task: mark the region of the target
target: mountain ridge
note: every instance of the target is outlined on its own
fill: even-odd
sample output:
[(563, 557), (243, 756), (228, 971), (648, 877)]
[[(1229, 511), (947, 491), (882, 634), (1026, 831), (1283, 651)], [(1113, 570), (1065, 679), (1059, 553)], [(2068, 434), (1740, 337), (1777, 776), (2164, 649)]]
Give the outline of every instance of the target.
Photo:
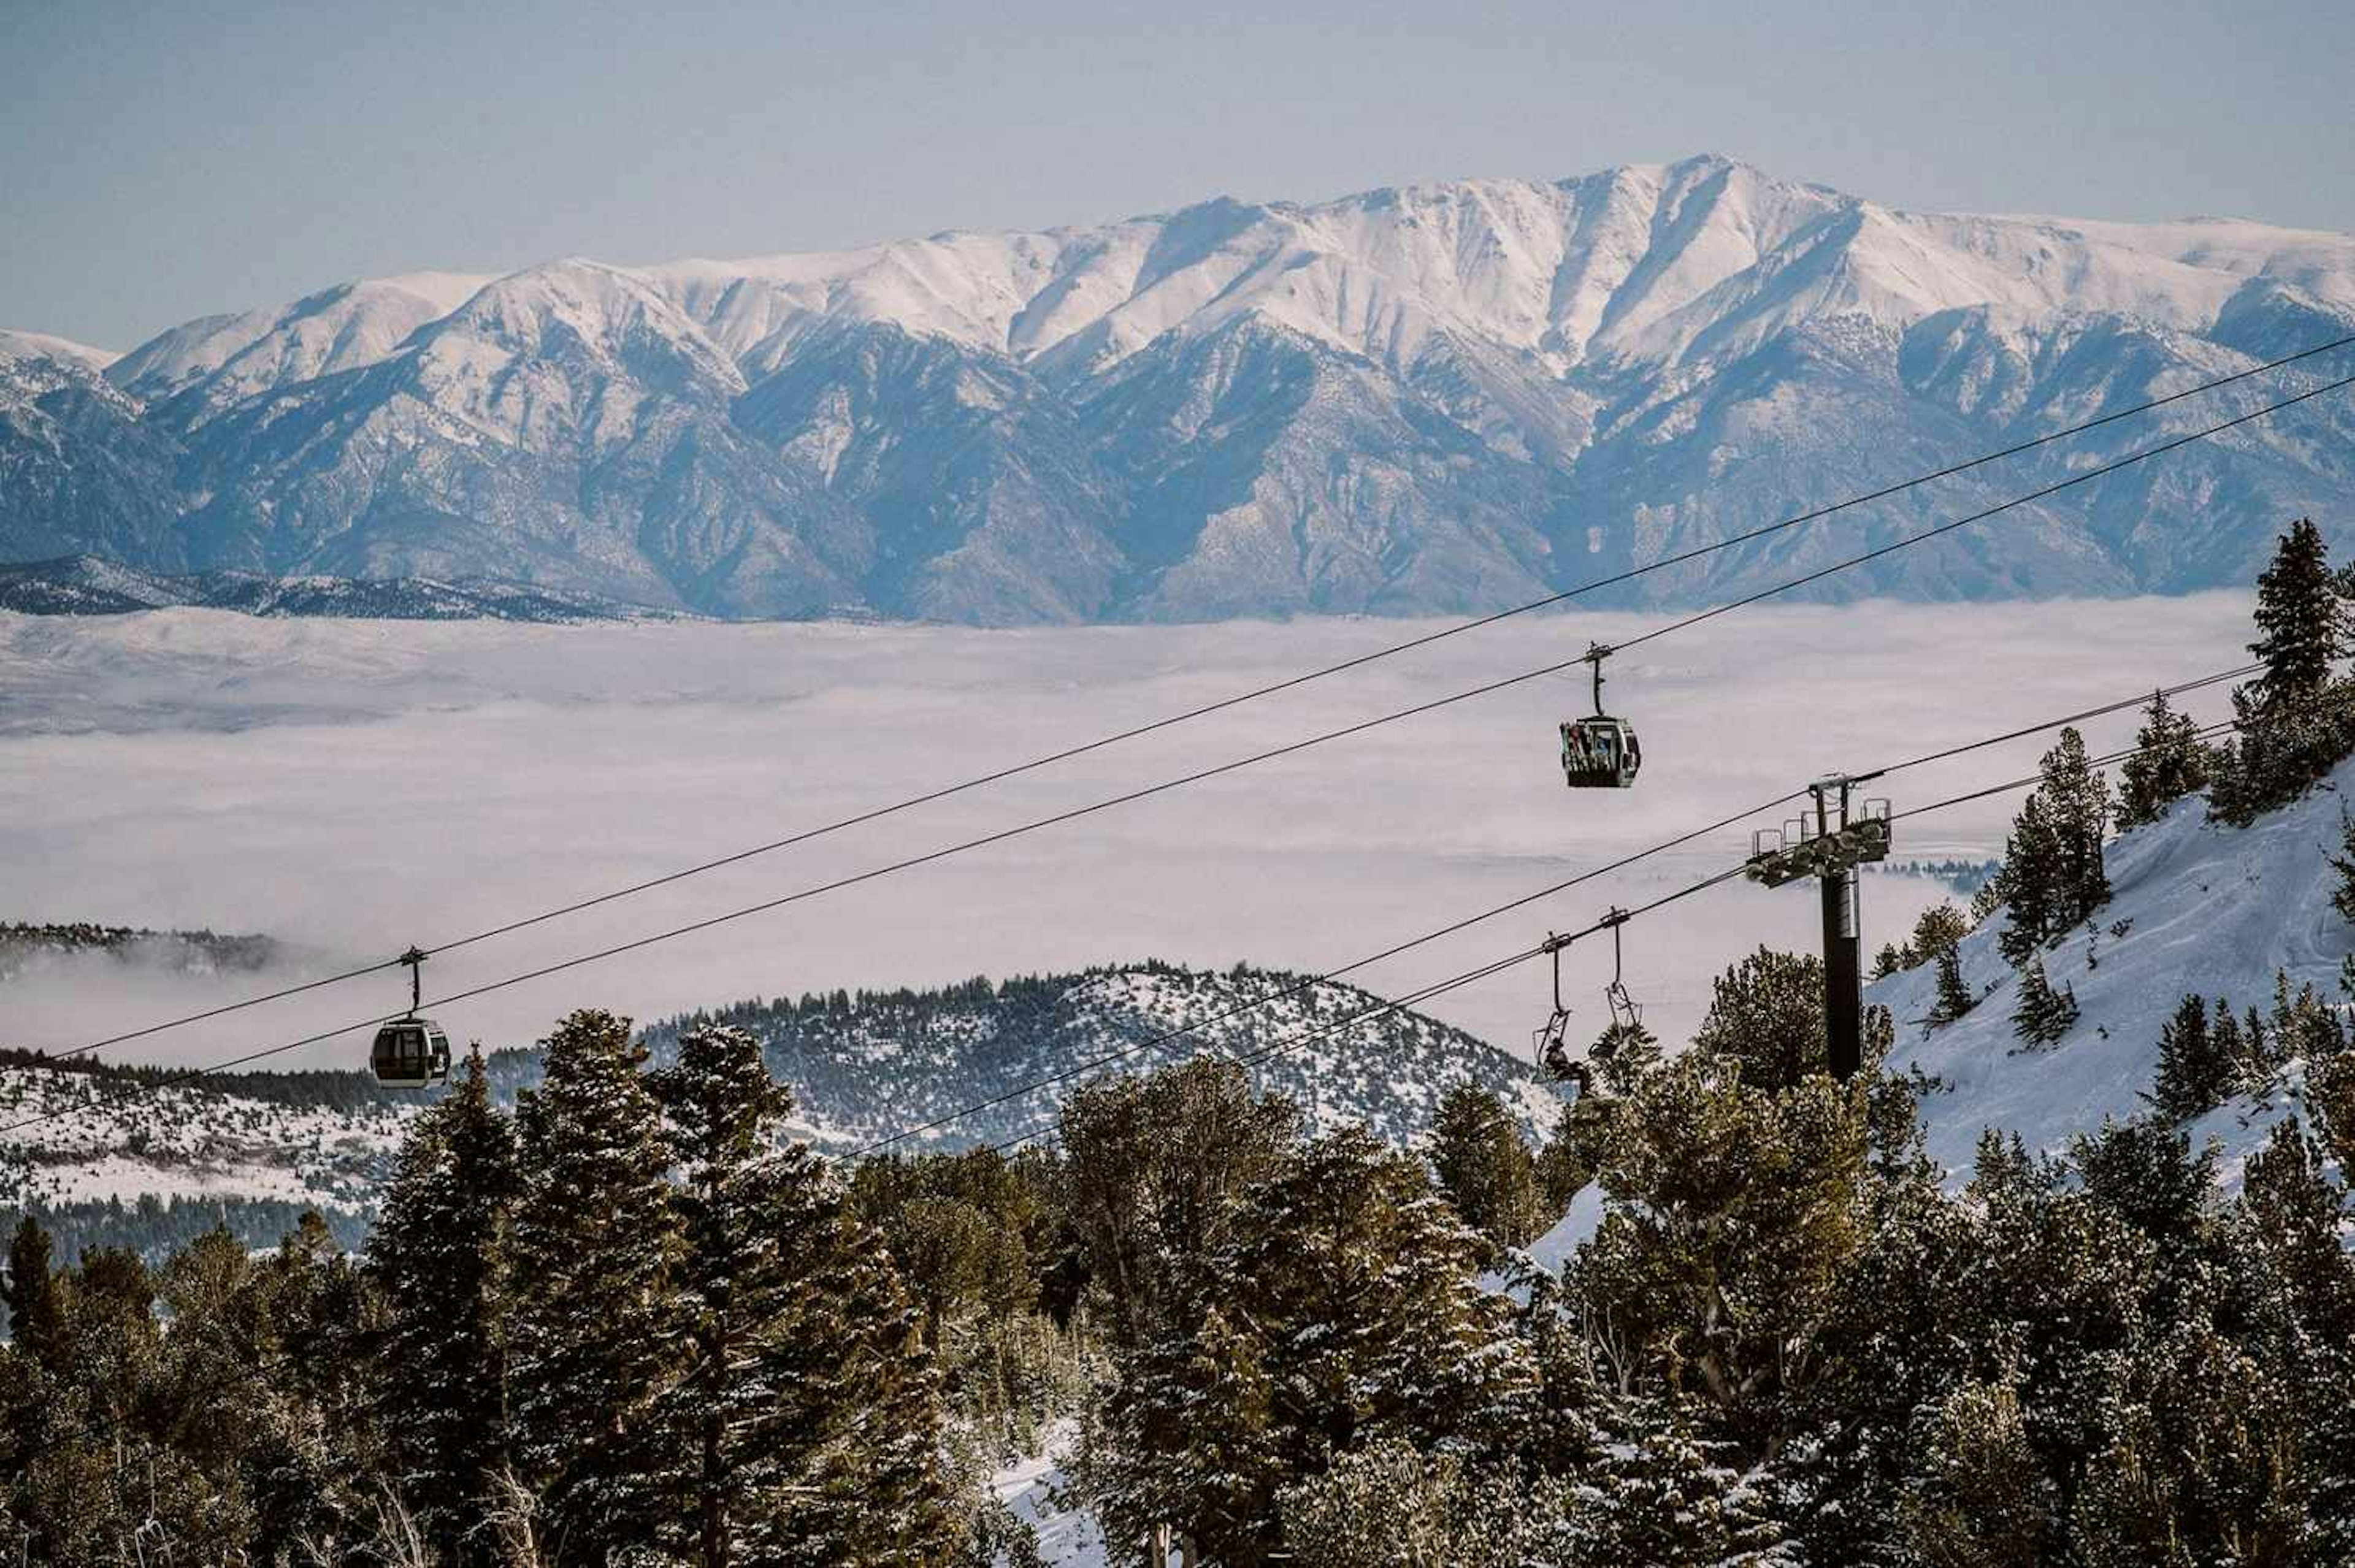
[[(1215, 972), (1147, 961), (1059, 975), (973, 981), (932, 990), (867, 991), (731, 1003), (645, 1025), (639, 1037), (658, 1064), (674, 1059), (681, 1030), (709, 1021), (750, 1029), (796, 1105), (782, 1133), (835, 1157), (976, 1104), (981, 1110), (914, 1134), (899, 1147), (909, 1152), (964, 1149), (1050, 1130), (1063, 1095), (1105, 1073), (1141, 1072), (1201, 1053), (1241, 1058), (1258, 1087), (1292, 1093), (1318, 1126), (1361, 1121), (1402, 1148), (1421, 1140), (1448, 1087), (1472, 1082), (1502, 1093), (1527, 1137), (1550, 1131), (1560, 1104), (1529, 1065), (1423, 1013), (1377, 1011), (1378, 998), (1346, 984), (1241, 965)], [(62, 1234), (104, 1245), (135, 1234), (160, 1247), (207, 1228), (222, 1213), (282, 1226), (292, 1205), (316, 1204), (349, 1236), (364, 1230), (407, 1124), (430, 1097), (380, 1089), (365, 1071), (238, 1072), (218, 1080), (185, 1080), (172, 1071), (0, 1050), (0, 1114), (24, 1126), (0, 1157), (0, 1210), (37, 1211)], [(494, 1096), (507, 1105), (539, 1078), (537, 1049), (511, 1046), (487, 1053)], [(169, 1230), (176, 1205), (186, 1236)], [(85, 945), (113, 933), (91, 926)]]
[[(187, 323), (109, 360), (0, 334), (0, 560), (91, 552), (144, 571), (505, 579), (718, 614), (803, 617), (845, 611), (997, 624), (1343, 612), (1480, 612), (1611, 573), (2355, 330), (2355, 237), (2230, 220), (2148, 223), (1911, 212), (1708, 155), (1550, 181), (1476, 179), (1383, 188), (1312, 204), (1214, 200), (1105, 224), (990, 234), (958, 231), (842, 251), (621, 267), (574, 256), (503, 274), (415, 273), (336, 284), (289, 304)], [(2355, 415), (2311, 404), (2278, 429), (2254, 425), (2018, 515), (1979, 541), (1892, 559), (1817, 592), (1932, 598), (2185, 590), (2244, 577), (2282, 522), (2345, 493)], [(1859, 513), (1846, 530), (1808, 530), (1623, 588), (1614, 603), (1682, 602), (1741, 590), (2021, 491), (2270, 395), (2262, 382)]]

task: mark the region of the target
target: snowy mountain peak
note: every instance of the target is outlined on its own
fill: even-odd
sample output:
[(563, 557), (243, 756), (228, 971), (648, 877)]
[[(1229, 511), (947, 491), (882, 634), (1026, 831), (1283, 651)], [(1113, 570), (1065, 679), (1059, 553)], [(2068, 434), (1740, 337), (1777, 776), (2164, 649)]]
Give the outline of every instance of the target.
[[(1372, 611), (1481, 612), (1613, 574), (1882, 483), (2355, 331), (2355, 237), (2224, 220), (2139, 225), (1904, 211), (1710, 155), (1553, 181), (1470, 179), (1391, 187), (1311, 204), (1219, 199), (1113, 223), (1011, 233), (954, 231), (849, 250), (623, 268), (575, 256), (504, 275), (411, 273), (336, 286), (286, 305), (185, 324), (106, 366), (118, 398), (96, 419), (42, 412), (0, 432), (15, 506), (0, 521), (0, 560), (103, 554), (142, 569), (500, 579), (727, 614), (872, 613), (993, 622)], [(1946, 545), (1838, 578), (1823, 591), (1924, 595), (2166, 591), (2243, 581), (2286, 517), (2331, 510), (2355, 476), (2347, 412), (2318, 402)], [(2126, 425), (1882, 508), (1873, 528), (1915, 526), (2128, 450), (2145, 432)], [(1690, 598), (1757, 587), (1829, 537), (1816, 529), (1621, 591)], [(91, 363), (16, 349), (9, 406), (91, 393)], [(2255, 382), (2213, 401), (2243, 412), (2275, 384)]]

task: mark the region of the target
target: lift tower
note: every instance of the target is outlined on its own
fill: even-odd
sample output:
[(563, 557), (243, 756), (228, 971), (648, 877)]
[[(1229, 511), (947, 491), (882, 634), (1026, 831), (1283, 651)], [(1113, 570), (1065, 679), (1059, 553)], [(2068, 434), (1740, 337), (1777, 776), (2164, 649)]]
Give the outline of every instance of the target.
[(1825, 1013), (1829, 1068), (1843, 1082), (1852, 1078), (1861, 1065), (1861, 968), (1857, 869), (1861, 862), (1886, 859), (1891, 845), (1891, 813), (1886, 799), (1857, 799), (1855, 788), (1878, 775), (1830, 774), (1809, 784), (1814, 810), (1777, 828), (1760, 829), (1753, 837), (1753, 853), (1744, 867), (1747, 877), (1771, 888), (1805, 876), (1816, 876), (1820, 881), (1825, 974)]

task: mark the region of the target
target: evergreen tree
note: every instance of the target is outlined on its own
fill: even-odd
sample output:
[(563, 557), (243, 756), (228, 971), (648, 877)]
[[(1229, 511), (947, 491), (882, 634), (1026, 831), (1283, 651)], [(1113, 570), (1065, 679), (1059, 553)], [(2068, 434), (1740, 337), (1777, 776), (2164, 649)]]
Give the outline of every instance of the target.
[(1526, 1349), (1512, 1332), (1507, 1302), (1475, 1284), (1480, 1240), (1433, 1197), (1422, 1163), (1392, 1153), (1361, 1127), (1310, 1141), (1280, 1171), (1244, 1194), (1225, 1243), (1181, 1279), (1185, 1323), (1128, 1358), (1109, 1411), (1115, 1440), (1103, 1476), (1107, 1533), (1134, 1539), (1159, 1520), (1185, 1529), (1209, 1560), (1237, 1565), (1264, 1563), (1281, 1544), (1283, 1492), (1325, 1470), (1335, 1456), (1379, 1437), (1396, 1437), (1422, 1449), (1494, 1445), (1513, 1425), (1536, 1381)]
[(2169, 1121), (2179, 1123), (2203, 1115), (2231, 1096), (2237, 1079), (2237, 1063), (2217, 1051), (2210, 1028), (2206, 1003), (2196, 994), (2186, 994), (2171, 1019), (2161, 1028), (2158, 1046), (2158, 1066), (2150, 1102)]
[(2300, 710), (2310, 707), (2328, 685), (2348, 651), (2348, 624), (2339, 580), (2331, 570), (2322, 535), (2309, 518), (2300, 518), (2279, 539), (2274, 557), (2259, 577), (2254, 618), (2260, 635), (2250, 649), (2266, 667), (2254, 683), (2257, 718), (2268, 724), (2304, 720)]
[(1572, 1521), (1572, 1533), (1580, 1542), (1580, 1563), (1594, 1564), (1768, 1564), (1794, 1561), (1779, 1551), (1785, 1529), (1774, 1511), (1768, 1485), (1746, 1468), (1733, 1445), (1710, 1436), (1705, 1412), (1693, 1402), (1645, 1398), (1627, 1403), (1618, 1417), (1622, 1436)]
[(667, 1116), (682, 1176), (676, 1200), (687, 1243), (677, 1275), (690, 1362), (665, 1403), (665, 1414), (693, 1457), (681, 1479), (691, 1483), (692, 1550), (683, 1553), (710, 1568), (722, 1568), (734, 1558), (743, 1515), (774, 1509), (775, 1499), (744, 1494), (739, 1438), (758, 1402), (754, 1381), (762, 1336), (782, 1317), (784, 1268), (765, 1224), (758, 1185), (772, 1131), (787, 1109), (787, 1096), (770, 1076), (755, 1039), (740, 1029), (714, 1025), (681, 1033), (676, 1064), (652, 1077)]
[(2164, 691), (2155, 691), (2135, 741), (2137, 752), (2122, 763), (2117, 825), (2122, 831), (2154, 822), (2171, 802), (2209, 786), (2211, 753), (2199, 736), (2199, 726), (2190, 716), (2173, 709)]
[(509, 1231), (519, 1179), (513, 1126), (490, 1101), (484, 1058), (477, 1046), (453, 1088), (413, 1123), (402, 1147), (370, 1246), (370, 1272), (383, 1294), (386, 1319), (378, 1343), (378, 1414), (406, 1494), (412, 1499), (425, 1536), (452, 1562), (476, 1560), (478, 1535), (496, 1481), (510, 1458), (508, 1392)]
[(2355, 714), (2350, 714), (2349, 688), (2338, 667), (2350, 650), (2350, 627), (2344, 600), (2349, 583), (2330, 570), (2320, 533), (2308, 519), (2299, 519), (2279, 541), (2275, 556), (2259, 579), (2255, 619), (2260, 635), (2250, 648), (2266, 667), (2256, 681), (2233, 692), (2237, 737), (2219, 766), (2211, 799), (2211, 816), (2240, 825), (2299, 796), (2355, 746)]
[(2051, 803), (2041, 787), (2025, 800), (2008, 839), (2001, 883), (2007, 920), (1996, 941), (2006, 960), (2016, 968), (2024, 966), (2057, 927), (2056, 916), (2062, 876), (2060, 841)]
[(1901, 950), (1893, 944), (1885, 944), (1876, 955), (1870, 978), (1876, 982), (1898, 973), (1909, 966), (1909, 953)]
[(1929, 1019), (1933, 1024), (1947, 1024), (1955, 1021), (1972, 1010), (1978, 999), (1963, 978), (1958, 948), (1950, 948), (1938, 955), (1935, 963), (1936, 995)]
[(51, 1264), (51, 1241), (47, 1232), (31, 1213), (21, 1216), (9, 1247), (5, 1292), (10, 1342), (43, 1368), (62, 1371), (69, 1349), (63, 1306)]
[(2036, 951), (2088, 918), (2110, 899), (2102, 850), (2111, 808), (2107, 783), (2092, 766), (2079, 731), (2068, 727), (2042, 761), (2040, 785), (2024, 805), (2008, 843), (2002, 889), (2010, 918), (1998, 943), (2014, 967), (2024, 966)]
[(1545, 1225), (1532, 1157), (1501, 1098), (1487, 1088), (1468, 1082), (1451, 1088), (1442, 1099), (1433, 1123), (1430, 1157), (1439, 1185), (1464, 1221), (1497, 1250), (1525, 1246)]
[(2050, 1045), (2063, 1038), (2078, 1019), (2079, 1011), (2073, 987), (2065, 986), (2056, 992), (2051, 986), (2040, 958), (2032, 961), (2019, 977), (2019, 996), (2011, 1018), (2016, 1038), (2031, 1046)]
[(1966, 912), (1950, 903), (1941, 902), (1924, 910), (1917, 919), (1909, 943), (1901, 955), (1908, 968), (1927, 961), (1957, 946), (1974, 924)]
[(1828, 1072), (1828, 1051), (1823, 1008), (1824, 970), (1819, 957), (1774, 951), (1762, 946), (1715, 978), (1710, 1009), (1691, 1041), (1696, 1050), (1713, 1052), (1742, 1063), (1743, 1083), (1769, 1093), (1795, 1085), (1809, 1074)]
[(2340, 829), (2340, 854), (2326, 857), (2339, 875), (2339, 881), (2332, 894), (2332, 907), (2346, 920), (2355, 923), (2355, 816), (2350, 816), (2343, 802), (2339, 809)]
[(516, 1302), (511, 1361), (518, 1457), (541, 1485), (549, 1535), (563, 1541), (567, 1557), (596, 1562), (655, 1549), (666, 1521), (662, 1499), (676, 1493), (684, 1459), (661, 1443), (655, 1410), (678, 1374), (683, 1313), (677, 1275), (682, 1240), (666, 1174), (673, 1157), (626, 1019), (586, 1008), (566, 1017), (544, 1043), (544, 1081), (522, 1098), (518, 1118), (525, 1183), (514, 1222)]
[(952, 1538), (935, 1387), (915, 1311), (837, 1183), (804, 1147), (773, 1147), (791, 1098), (768, 1072), (758, 1040), (744, 1029), (709, 1024), (681, 1033), (676, 1063), (649, 1076), (666, 1115), (679, 1169), (676, 1199), (686, 1243), (677, 1271), (687, 1366), (658, 1403), (665, 1448), (675, 1455), (671, 1550), (709, 1568), (746, 1561), (846, 1565), (939, 1562)]

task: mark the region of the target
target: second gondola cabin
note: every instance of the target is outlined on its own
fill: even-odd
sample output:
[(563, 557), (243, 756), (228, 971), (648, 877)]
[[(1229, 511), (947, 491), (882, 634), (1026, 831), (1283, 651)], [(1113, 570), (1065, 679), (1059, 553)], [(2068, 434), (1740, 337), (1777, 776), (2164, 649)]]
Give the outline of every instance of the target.
[(1605, 714), (1562, 721), (1561, 726), (1562, 763), (1566, 784), (1572, 788), (1625, 788), (1634, 784), (1641, 765), (1640, 743), (1632, 723)]
[(387, 1088), (422, 1089), (446, 1083), (451, 1062), (451, 1049), (446, 1032), (431, 1019), (410, 1016), (387, 1022), (378, 1028), (370, 1052), (371, 1069), (378, 1083)]

